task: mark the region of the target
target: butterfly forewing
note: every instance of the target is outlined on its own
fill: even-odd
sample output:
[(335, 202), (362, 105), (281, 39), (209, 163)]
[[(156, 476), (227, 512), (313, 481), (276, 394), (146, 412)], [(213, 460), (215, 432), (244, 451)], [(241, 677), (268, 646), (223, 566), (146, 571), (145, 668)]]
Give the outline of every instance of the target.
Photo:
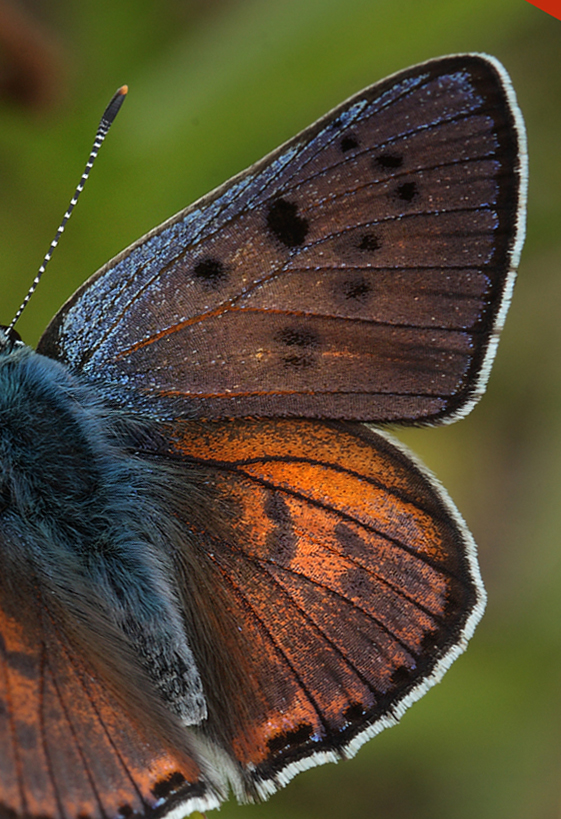
[(360, 93), (256, 165), (160, 227), (108, 264), (63, 307), (42, 338), (38, 349), (101, 381), (108, 397), (137, 411), (156, 411), (160, 417), (304, 416), (383, 421), (435, 421), (467, 411), (482, 391), (520, 248), (524, 221), (519, 215), (525, 184), (522, 130), (506, 73), (492, 58), (467, 55), (436, 60), (394, 76)]

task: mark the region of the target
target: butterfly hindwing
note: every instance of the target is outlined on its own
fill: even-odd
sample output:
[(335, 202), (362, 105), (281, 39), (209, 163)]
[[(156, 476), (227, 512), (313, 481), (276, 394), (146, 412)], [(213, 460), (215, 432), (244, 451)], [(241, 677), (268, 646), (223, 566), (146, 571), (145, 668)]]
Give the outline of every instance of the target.
[(154, 816), (180, 805), (203, 809), (218, 806), (220, 799), (193, 753), (171, 745), (157, 735), (147, 719), (134, 718), (112, 692), (98, 670), (92, 667), (65, 631), (64, 617), (42, 597), (40, 583), (29, 581), (29, 575), (20, 577), (16, 584), (2, 580), (0, 617), (0, 812), (2, 816), (38, 816), (60, 819), (87, 817), (91, 819), (129, 819), (134, 816)]
[(155, 412), (161, 417), (301, 416), (379, 421), (437, 421), (466, 412), (483, 390), (522, 240), (521, 208), (525, 179), (523, 132), (507, 75), (495, 60), (475, 54), (434, 60), (394, 76), (358, 94), (260, 162), (147, 235), (103, 268), (59, 312), (40, 341), (39, 350), (102, 382), (106, 396), (136, 412)]
[[(224, 668), (239, 675), (238, 689), (224, 687), (224, 672), (202, 682), (211, 699), (221, 682), (220, 700), (203, 730), (240, 764), (249, 795), (254, 787), (262, 796), (309, 763), (351, 754), (369, 737), (397, 719), (409, 703), (436, 681), (463, 647), (483, 609), (483, 593), (472, 540), (457, 512), (433, 479), (387, 439), (364, 427), (340, 423), (251, 420), (228, 422), (179, 422), (161, 427), (167, 461), (196, 471), (212, 501), (213, 518), (193, 525), (192, 518), (183, 522), (189, 533), (186, 550), (195, 550), (209, 584), (206, 603), (199, 610), (200, 623), (220, 612), (223, 620), (219, 643), (224, 653)], [(197, 638), (189, 637), (197, 655)]]

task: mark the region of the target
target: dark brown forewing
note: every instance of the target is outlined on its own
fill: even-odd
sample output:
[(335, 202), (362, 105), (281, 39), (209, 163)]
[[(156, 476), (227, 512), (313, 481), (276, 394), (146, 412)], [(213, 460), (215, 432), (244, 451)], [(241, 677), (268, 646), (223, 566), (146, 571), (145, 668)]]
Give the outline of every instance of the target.
[(213, 514), (195, 524), (188, 514), (183, 522), (189, 533), (184, 558), (190, 566), (194, 551), (206, 584), (206, 599), (198, 606), (198, 634), (190, 636), (190, 643), (200, 657), (206, 632), (224, 653), (223, 668), (215, 667), (210, 677), (207, 659), (198, 662), (210, 703), (210, 718), (204, 729), (232, 755), (245, 771), (248, 790), (266, 794), (304, 767), (353, 753), (367, 738), (391, 723), (440, 676), (463, 648), (483, 610), (484, 597), (471, 538), (454, 507), (434, 481), (392, 443), (362, 426), (337, 423), (256, 420), (224, 422), (179, 422), (162, 429), (170, 448), (162, 454), (180, 470), (196, 468), (203, 478), (201, 488), (212, 500)]
[(102, 382), (107, 397), (136, 411), (153, 410), (163, 417), (281, 416), (340, 417), (381, 421), (435, 421), (467, 411), (483, 390), (522, 243), (525, 166), (523, 125), (506, 72), (494, 59), (476, 55), (461, 55), (432, 61), (396, 75), (358, 94), (252, 168), (156, 229), (103, 268), (59, 312), (40, 341), (39, 350)]
[(62, 627), (62, 620), (41, 601), (39, 586), (22, 576), (17, 588), (3, 582), (0, 588), (0, 815), (8, 817), (41, 817), (45, 819), (120, 819), (159, 816), (181, 806), (184, 815), (193, 810), (217, 807), (219, 800), (194, 757), (166, 745), (153, 730), (144, 733), (148, 719), (134, 721), (67, 638)]

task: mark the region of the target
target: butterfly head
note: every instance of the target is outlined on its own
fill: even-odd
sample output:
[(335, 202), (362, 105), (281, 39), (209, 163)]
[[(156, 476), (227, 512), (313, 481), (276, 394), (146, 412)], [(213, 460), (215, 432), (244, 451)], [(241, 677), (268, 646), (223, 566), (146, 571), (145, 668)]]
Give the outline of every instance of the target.
[(23, 343), (18, 332), (13, 329), (3, 325), (0, 325), (0, 354), (8, 354), (13, 350), (15, 346), (23, 346)]

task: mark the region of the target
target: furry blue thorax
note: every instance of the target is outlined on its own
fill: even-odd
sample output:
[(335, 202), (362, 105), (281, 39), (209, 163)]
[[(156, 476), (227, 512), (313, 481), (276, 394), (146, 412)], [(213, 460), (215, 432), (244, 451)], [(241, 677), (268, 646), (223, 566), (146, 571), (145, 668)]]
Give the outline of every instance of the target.
[(60, 612), (72, 613), (76, 641), (108, 666), (108, 675), (126, 676), (127, 668), (148, 678), (146, 685), (156, 687), (164, 703), (186, 723), (199, 723), (206, 715), (206, 705), (193, 654), (188, 644), (174, 581), (174, 563), (177, 539), (173, 517), (162, 508), (168, 476), (155, 461), (136, 454), (133, 443), (142, 424), (126, 417), (119, 411), (103, 405), (91, 385), (70, 373), (63, 365), (35, 353), (20, 341), (10, 342), (4, 331), (0, 340), (0, 571), (8, 599), (26, 582), (33, 588), (33, 577), (44, 591), (39, 607), (60, 604)]

